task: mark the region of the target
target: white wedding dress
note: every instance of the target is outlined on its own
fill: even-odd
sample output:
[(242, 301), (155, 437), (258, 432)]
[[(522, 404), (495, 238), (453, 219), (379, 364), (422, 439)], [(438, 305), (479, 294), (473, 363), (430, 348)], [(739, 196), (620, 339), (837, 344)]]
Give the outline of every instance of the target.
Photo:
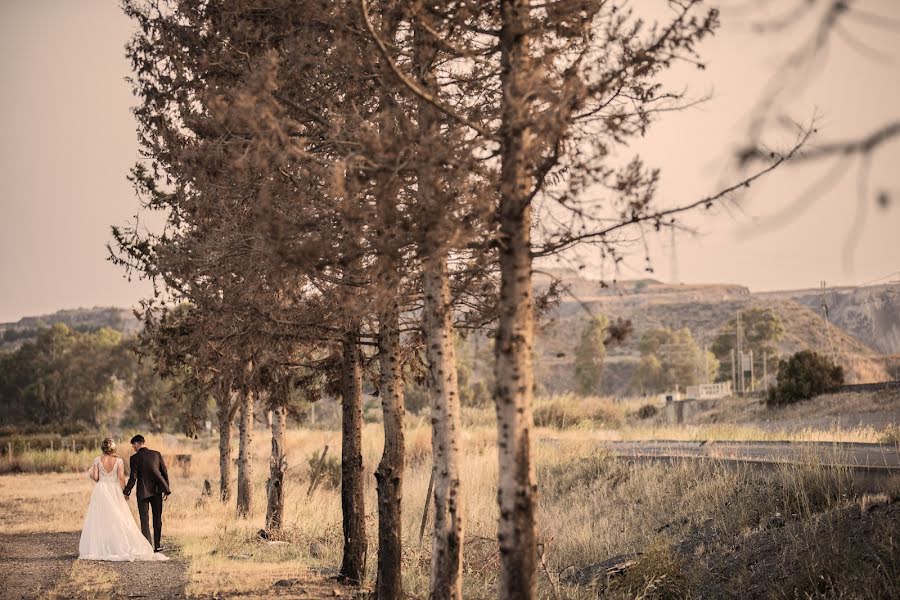
[(90, 560), (119, 561), (152, 560), (169, 560), (163, 553), (155, 553), (151, 545), (140, 531), (129, 509), (119, 482), (120, 472), (124, 477), (124, 464), (121, 458), (117, 458), (112, 471), (108, 472), (104, 469), (101, 459), (96, 457), (90, 472), (96, 467), (99, 473), (99, 479), (94, 486), (87, 511), (79, 545), (79, 559)]

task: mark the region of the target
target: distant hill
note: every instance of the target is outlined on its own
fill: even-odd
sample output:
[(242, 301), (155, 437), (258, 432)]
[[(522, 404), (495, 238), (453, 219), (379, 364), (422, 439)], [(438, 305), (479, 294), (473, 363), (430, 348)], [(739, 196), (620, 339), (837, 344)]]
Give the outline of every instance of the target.
[[(573, 351), (588, 315), (602, 313), (611, 319), (631, 319), (635, 331), (623, 345), (609, 350), (604, 381), (605, 391), (612, 394), (624, 393), (639, 359), (637, 344), (644, 331), (663, 326), (675, 329), (688, 327), (700, 345), (710, 346), (738, 311), (754, 307), (771, 308), (780, 316), (786, 333), (777, 350), (783, 356), (806, 348), (830, 355), (832, 342), (839, 362), (844, 365), (850, 382), (869, 382), (889, 380), (896, 360), (881, 355), (900, 353), (900, 285), (839, 289), (828, 293), (831, 341), (821, 310), (821, 292), (813, 290), (753, 293), (743, 286), (723, 284), (704, 285), (668, 284), (648, 279), (606, 285), (579, 277), (573, 273), (555, 272), (566, 290), (557, 307), (549, 312), (538, 328), (537, 376), (548, 391), (562, 391), (570, 386), (574, 360)], [(546, 289), (551, 277), (544, 275), (537, 278), (536, 289)], [(774, 359), (769, 365), (769, 372), (774, 373)]]
[(16, 348), (26, 341), (35, 338), (41, 330), (51, 327), (58, 323), (62, 323), (74, 330), (83, 331), (95, 331), (104, 327), (114, 329), (127, 334), (133, 334), (140, 330), (141, 325), (130, 310), (114, 307), (95, 307), (87, 309), (83, 308), (61, 310), (49, 315), (25, 317), (14, 323), (0, 323), (0, 349), (11, 350)]
[[(825, 298), (829, 311), (831, 341), (822, 314), (822, 295), (819, 289), (753, 293), (745, 286), (729, 284), (669, 284), (651, 279), (623, 281), (608, 285), (578, 276), (575, 272), (557, 271), (535, 275), (535, 286), (538, 293), (548, 287), (551, 275), (561, 281), (565, 290), (558, 305), (543, 316), (537, 327), (536, 378), (545, 392), (571, 390), (575, 346), (589, 314), (603, 313), (612, 320), (618, 318), (631, 319), (635, 332), (620, 346), (609, 349), (604, 376), (604, 391), (611, 394), (628, 393), (632, 373), (639, 359), (637, 345), (641, 335), (649, 329), (664, 326), (675, 329), (687, 327), (701, 346), (709, 346), (738, 311), (754, 307), (770, 307), (781, 317), (786, 333), (777, 350), (783, 356), (806, 348), (830, 355), (832, 342), (839, 362), (844, 365), (850, 382), (877, 382), (900, 377), (900, 284), (836, 288), (828, 291)], [(81, 331), (109, 327), (132, 335), (142, 326), (129, 310), (113, 307), (97, 307), (90, 309), (61, 310), (51, 315), (24, 318), (15, 323), (0, 324), (0, 349), (14, 349), (46, 327), (60, 322)], [(776, 366), (773, 359), (768, 372), (774, 373)], [(485, 363), (480, 370), (490, 369)]]
[(822, 314), (822, 304), (824, 299), (831, 322), (858, 338), (879, 352), (886, 354), (900, 354), (900, 284), (885, 284), (876, 286), (830, 288), (823, 294), (821, 290), (815, 289), (761, 293), (754, 296), (761, 299), (775, 299), (792, 300)]

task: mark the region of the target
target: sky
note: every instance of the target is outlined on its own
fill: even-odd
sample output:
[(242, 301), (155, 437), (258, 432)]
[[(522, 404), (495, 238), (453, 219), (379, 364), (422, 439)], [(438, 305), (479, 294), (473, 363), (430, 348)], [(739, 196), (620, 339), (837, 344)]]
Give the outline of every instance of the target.
[[(139, 157), (131, 107), (136, 103), (126, 79), (130, 69), (123, 50), (133, 28), (113, 0), (0, 0), (0, 323), (71, 307), (132, 306), (151, 291), (147, 282), (127, 281), (122, 270), (107, 260), (111, 226), (133, 220), (139, 205), (125, 175)], [(848, 253), (854, 222), (860, 215), (858, 165), (851, 164), (840, 180), (827, 187), (806, 210), (771, 227), (770, 218), (799, 198), (830, 166), (784, 168), (769, 177), (738, 204), (684, 220), (695, 233), (677, 233), (672, 261), (672, 236), (650, 237), (648, 243), (656, 279), (689, 283), (737, 283), (756, 291), (816, 287), (823, 280), (834, 286), (900, 280), (900, 140), (896, 140), (873, 157), (862, 234)], [(680, 67), (668, 75), (665, 82), (696, 97), (711, 94), (712, 99), (684, 112), (668, 114), (629, 149), (662, 170), (661, 203), (681, 203), (716, 191), (727, 179), (723, 169), (747, 126), (747, 116), (787, 46), (752, 32), (744, 21), (725, 11), (721, 32), (700, 48), (707, 70)], [(900, 118), (900, 32), (859, 20), (849, 22), (809, 86), (790, 99), (791, 115), (807, 120), (815, 116), (819, 131), (813, 145), (870, 131), (882, 123)], [(645, 277), (643, 254), (632, 255), (618, 275), (600, 267), (587, 250), (588, 277)], [(900, 22), (900, 5), (873, 0), (867, 4)], [(873, 197), (883, 191), (893, 200), (893, 210), (877, 210)], [(665, 6), (662, 0), (640, 0), (640, 8)], [(792, 138), (773, 139), (774, 148), (788, 148)], [(882, 53), (871, 57), (870, 46)]]

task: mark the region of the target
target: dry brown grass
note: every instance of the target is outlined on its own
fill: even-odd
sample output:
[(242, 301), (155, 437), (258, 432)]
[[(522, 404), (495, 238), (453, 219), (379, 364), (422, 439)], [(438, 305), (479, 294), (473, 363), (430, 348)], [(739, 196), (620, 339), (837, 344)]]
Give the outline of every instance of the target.
[[(52, 532), (80, 530), (91, 491), (91, 481), (85, 476), (68, 473), (44, 475), (32, 474), (9, 475), (0, 477), (0, 530), (10, 533), (28, 533), (41, 531)], [(85, 464), (85, 473), (90, 463)]]
[(6, 455), (0, 457), (0, 475), (10, 473), (45, 473), (49, 472), (72, 473), (86, 470), (94, 456), (99, 453), (95, 450), (80, 450), (76, 452), (65, 450), (32, 450), (20, 452), (14, 452), (12, 456)]
[[(540, 485), (538, 520), (547, 573), (540, 576), (540, 597), (554, 597), (550, 582), (560, 581), (566, 598), (592, 598), (593, 590), (566, 585), (565, 578), (575, 570), (617, 555), (642, 553), (647, 557), (618, 589), (624, 597), (664, 597), (667, 590), (676, 596), (694, 584), (694, 574), (683, 571), (677, 559), (684, 552), (716, 553), (732, 551), (736, 540), (763, 533), (780, 523), (804, 523), (854, 501), (852, 484), (846, 470), (827, 468), (811, 460), (803, 466), (787, 466), (766, 475), (749, 469), (730, 469), (723, 464), (682, 461), (671, 464), (629, 465), (597, 449), (599, 440), (658, 436), (674, 439), (710, 439), (710, 433), (725, 439), (752, 439), (761, 432), (729, 426), (698, 426), (694, 429), (629, 424), (617, 429), (539, 429), (534, 453)], [(189, 594), (263, 593), (278, 579), (333, 574), (340, 563), (341, 523), (339, 490), (325, 485), (306, 497), (310, 467), (306, 459), (328, 445), (330, 456), (340, 456), (339, 431), (293, 430), (288, 433), (284, 544), (269, 544), (255, 539), (264, 519), (264, 492), (269, 446), (265, 432), (259, 432), (254, 443), (254, 509), (248, 519), (235, 519), (233, 505), (223, 506), (215, 500), (200, 501), (204, 478), (217, 487), (218, 458), (213, 440), (149, 439), (149, 445), (165, 454), (192, 453), (191, 473), (173, 473), (173, 494), (166, 505), (164, 536), (176, 542), (188, 564)], [(469, 599), (495, 598), (498, 557), (495, 539), (497, 458), (493, 425), (466, 428), (463, 435), (467, 540), (464, 559), (464, 594)], [(11, 532), (79, 530), (92, 484), (83, 474), (47, 474), (23, 474), (0, 477), (0, 529)], [(423, 419), (412, 418), (407, 425), (408, 467), (404, 488), (404, 580), (413, 597), (426, 596), (430, 553), (428, 536), (420, 546), (418, 536), (430, 468), (430, 432)], [(379, 461), (383, 437), (378, 424), (368, 424), (364, 431), (364, 463), (367, 474), (368, 574), (374, 576), (377, 523), (373, 472)], [(598, 406), (617, 412), (626, 422), (644, 401), (615, 405), (598, 400), (576, 409), (592, 415)], [(812, 531), (799, 526), (797, 537)]]
[(618, 403), (609, 399), (593, 397), (584, 398), (569, 394), (539, 400), (534, 406), (534, 418), (536, 426), (560, 429), (591, 429), (595, 428), (618, 429), (624, 424), (628, 407), (625, 403)]
[(104, 600), (114, 596), (114, 590), (118, 587), (119, 577), (112, 567), (103, 563), (76, 561), (66, 575), (50, 590), (42, 596), (42, 600), (68, 600), (74, 598), (81, 600)]

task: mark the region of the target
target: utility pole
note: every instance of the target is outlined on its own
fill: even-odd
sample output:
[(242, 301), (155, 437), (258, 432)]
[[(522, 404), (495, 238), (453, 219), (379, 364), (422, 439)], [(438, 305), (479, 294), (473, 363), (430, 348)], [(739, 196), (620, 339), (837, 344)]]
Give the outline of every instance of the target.
[(710, 384), (709, 377), (709, 370), (708, 366), (709, 366), (707, 345), (705, 342), (703, 346), (704, 372), (704, 381), (706, 384)]
[(826, 283), (823, 279), (821, 282), (822, 295), (821, 304), (825, 326), (826, 334), (829, 341), (831, 353), (832, 362), (837, 365), (835, 350), (832, 338), (828, 314), (828, 307), (826, 299)]
[(670, 230), (671, 234), (671, 269), (670, 274), (673, 285), (678, 283), (678, 265), (676, 248), (675, 229), (673, 225)]
[(768, 390), (767, 366), (767, 352), (764, 351), (763, 356), (763, 387), (764, 391)]
[(731, 360), (732, 382), (732, 389), (734, 394), (737, 394), (736, 370), (735, 355), (735, 350), (733, 347), (731, 350)]
[(749, 363), (750, 361), (750, 369), (749, 367), (750, 375), (750, 386), (751, 392), (755, 391), (754, 373), (753, 364), (753, 353), (752, 348), (749, 352), (750, 358)]
[(739, 373), (740, 395), (743, 395), (745, 390), (743, 354), (742, 316), (740, 309), (739, 309), (737, 315), (737, 347), (738, 369)]

